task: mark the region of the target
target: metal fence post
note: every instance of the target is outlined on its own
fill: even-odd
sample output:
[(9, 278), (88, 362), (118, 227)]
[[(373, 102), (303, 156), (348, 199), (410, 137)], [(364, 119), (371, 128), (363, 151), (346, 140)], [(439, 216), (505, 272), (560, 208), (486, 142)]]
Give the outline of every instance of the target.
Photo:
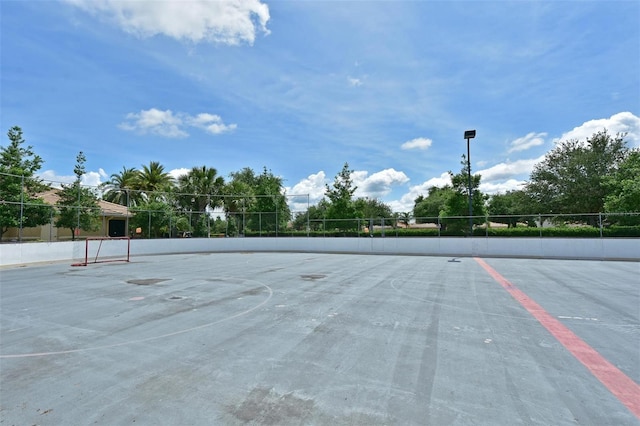
[(600, 211), (598, 214), (599, 222), (600, 239), (601, 238), (603, 238), (603, 229), (602, 214)]
[(539, 212), (538, 217), (539, 235), (540, 238), (542, 238), (542, 226), (543, 226), (541, 214)]
[(485, 237), (488, 238), (488, 231), (490, 224), (489, 217), (487, 214), (485, 217)]
[(307, 237), (311, 236), (310, 235), (310, 194), (307, 194)]

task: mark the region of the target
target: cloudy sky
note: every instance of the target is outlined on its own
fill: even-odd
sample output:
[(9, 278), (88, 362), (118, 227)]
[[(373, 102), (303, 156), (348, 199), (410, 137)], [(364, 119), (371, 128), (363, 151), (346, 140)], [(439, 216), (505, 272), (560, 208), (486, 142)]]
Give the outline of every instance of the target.
[(478, 130), (471, 144), (472, 170), (482, 175), (482, 191), (493, 193), (519, 188), (533, 168), (558, 141), (586, 137), (605, 127), (612, 133), (626, 132), (630, 146), (640, 147), (640, 1), (342, 1), (196, 0), (182, 1), (85, 0), (1, 1), (1, 126), (4, 134), (15, 124), (23, 128), (25, 139), (45, 161), (40, 175), (51, 180), (70, 181), (78, 151), (87, 156), (85, 183), (98, 184), (126, 167), (137, 167), (158, 161), (175, 174), (195, 166), (213, 167), (224, 177), (247, 166), (260, 173), (264, 167), (283, 178), (289, 195), (301, 194), (299, 209), (319, 200), (345, 162), (349, 163), (360, 196), (378, 197), (397, 211), (411, 211), (414, 199), (432, 186), (447, 184), (447, 171), (460, 172), (462, 155), (466, 153), (465, 129)]

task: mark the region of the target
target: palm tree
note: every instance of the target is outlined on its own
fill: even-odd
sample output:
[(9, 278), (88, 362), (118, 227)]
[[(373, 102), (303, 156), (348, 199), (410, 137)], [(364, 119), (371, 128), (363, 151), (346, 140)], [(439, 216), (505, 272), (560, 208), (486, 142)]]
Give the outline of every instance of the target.
[(214, 208), (220, 204), (220, 195), (222, 194), (224, 186), (224, 178), (217, 175), (217, 170), (214, 168), (209, 168), (205, 166), (194, 167), (185, 175), (179, 176), (178, 182), (181, 204), (186, 208), (191, 208), (193, 211), (202, 212), (208, 207)]
[(247, 183), (235, 179), (225, 185), (224, 191), (226, 195), (225, 194), (223, 201), (223, 207), (228, 221), (232, 219), (236, 222), (237, 226), (236, 228), (242, 233), (244, 233), (244, 227), (246, 220), (245, 214), (254, 199), (252, 189)]
[(405, 228), (408, 228), (412, 217), (412, 214), (409, 212), (401, 212), (398, 216), (398, 221), (403, 224)]
[(178, 194), (177, 199), (178, 203), (184, 210), (184, 212), (189, 214), (189, 224), (194, 233), (194, 236), (199, 236), (208, 235), (210, 228), (210, 217), (206, 211), (208, 207), (213, 208), (220, 203), (220, 196), (223, 191), (224, 184), (224, 180), (221, 176), (217, 176), (217, 169), (204, 166), (200, 167), (194, 167), (185, 175), (178, 177)]
[(143, 164), (142, 169), (138, 174), (136, 188), (144, 193), (146, 200), (151, 201), (151, 200), (166, 199), (165, 193), (170, 191), (174, 188), (175, 180), (169, 173), (164, 171), (164, 167), (159, 162), (151, 161), (148, 166), (144, 165)]
[(134, 168), (127, 168), (123, 166), (122, 171), (111, 175), (109, 180), (101, 184), (101, 187), (104, 191), (102, 197), (104, 200), (122, 205), (135, 206), (140, 199), (139, 192), (135, 191), (139, 174), (139, 171)]

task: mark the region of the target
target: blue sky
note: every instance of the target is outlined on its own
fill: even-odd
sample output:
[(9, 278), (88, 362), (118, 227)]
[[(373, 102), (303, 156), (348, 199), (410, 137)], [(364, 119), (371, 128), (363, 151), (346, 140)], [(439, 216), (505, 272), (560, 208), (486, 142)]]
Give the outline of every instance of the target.
[(640, 147), (640, 1), (512, 1), (208, 1), (114, 1), (110, 0), (26, 1), (1, 1), (1, 127), (5, 134), (14, 124), (22, 127), (26, 141), (44, 160), (41, 177), (58, 181), (72, 181), (76, 154), (82, 150), (87, 157), (85, 183), (96, 185), (126, 167), (139, 167), (157, 160), (175, 175), (194, 166), (214, 167), (222, 177), (248, 166), (260, 174), (264, 167), (283, 178), (288, 194), (303, 194), (291, 202), (295, 211), (319, 200), (345, 162), (349, 163), (360, 196), (377, 197), (397, 211), (411, 211), (415, 197), (447, 182), (447, 171), (460, 172), (462, 155), (466, 153), (465, 129), (477, 129), (477, 136), (471, 143), (472, 171), (482, 174), (482, 189), (489, 194), (519, 188), (537, 162), (560, 140), (586, 137), (605, 127), (611, 132), (627, 132), (630, 146)]

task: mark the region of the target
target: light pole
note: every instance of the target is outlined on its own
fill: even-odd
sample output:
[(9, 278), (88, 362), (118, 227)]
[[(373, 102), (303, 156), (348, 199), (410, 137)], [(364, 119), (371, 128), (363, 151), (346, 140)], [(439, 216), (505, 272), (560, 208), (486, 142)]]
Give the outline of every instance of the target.
[(472, 237), (473, 235), (473, 219), (472, 196), (471, 173), (470, 150), (470, 139), (473, 139), (476, 135), (476, 130), (468, 130), (464, 132), (464, 137), (467, 141), (467, 161), (468, 183), (469, 212), (469, 236)]

